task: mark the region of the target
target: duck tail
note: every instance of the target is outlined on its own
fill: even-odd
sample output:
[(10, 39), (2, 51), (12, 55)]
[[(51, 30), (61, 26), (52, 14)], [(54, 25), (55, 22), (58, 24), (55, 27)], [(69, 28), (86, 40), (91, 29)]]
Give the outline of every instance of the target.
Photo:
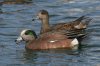
[(87, 25), (92, 19), (93, 18), (87, 17), (84, 15), (80, 17), (73, 22), (76, 22), (78, 24), (81, 22), (86, 22)]
[(90, 21), (91, 23), (92, 18), (88, 17), (87, 17), (84, 15), (75, 20), (75, 22), (80, 22), (78, 23), (83, 22), (88, 25), (89, 23)]
[(82, 16), (76, 20), (75, 21), (74, 23), (76, 24), (74, 27), (74, 28), (79, 29), (86, 29), (89, 23), (91, 22), (92, 18), (83, 16)]
[(89, 17), (85, 17), (87, 18), (84, 18), (81, 22), (85, 24), (86, 25), (87, 25), (91, 22), (93, 22), (91, 20), (93, 19)]
[(85, 17), (86, 16), (82, 16), (78, 18), (74, 21), (77, 22), (81, 22)]

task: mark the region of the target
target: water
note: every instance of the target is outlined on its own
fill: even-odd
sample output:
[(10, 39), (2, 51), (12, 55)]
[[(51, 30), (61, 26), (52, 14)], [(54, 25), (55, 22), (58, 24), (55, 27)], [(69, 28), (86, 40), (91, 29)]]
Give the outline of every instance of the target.
[[(5, 4), (1, 6), (0, 7), (4, 13), (1, 13), (0, 16), (0, 66), (100, 66), (100, 21), (100, 1), (98, 0), (33, 0), (33, 3), (31, 4)], [(13, 41), (17, 38), (21, 31), (22, 30), (26, 28), (31, 29), (33, 29), (37, 32), (35, 33), (39, 33), (40, 27), (40, 23), (34, 22), (33, 24), (32, 19), (32, 17), (35, 17), (36, 13), (41, 9), (45, 9), (49, 11), (50, 15), (50, 23), (52, 24), (56, 23), (65, 22), (71, 21), (83, 15), (86, 15), (94, 19), (93, 20), (92, 24), (91, 22), (88, 28), (88, 32), (90, 32), (89, 36), (82, 41), (82, 45), (81, 49), (75, 51), (63, 49), (48, 50), (34, 51), (26, 51), (24, 47), (25, 47), (23, 42), (19, 45), (15, 45), (17, 44)]]

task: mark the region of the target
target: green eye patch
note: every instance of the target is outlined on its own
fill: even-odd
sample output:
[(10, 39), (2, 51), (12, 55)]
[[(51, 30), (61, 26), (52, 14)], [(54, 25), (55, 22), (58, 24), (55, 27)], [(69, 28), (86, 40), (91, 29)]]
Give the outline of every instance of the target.
[(35, 32), (31, 30), (27, 30), (25, 33), (25, 35), (31, 35), (35, 37), (36, 39), (37, 37), (37, 36)]

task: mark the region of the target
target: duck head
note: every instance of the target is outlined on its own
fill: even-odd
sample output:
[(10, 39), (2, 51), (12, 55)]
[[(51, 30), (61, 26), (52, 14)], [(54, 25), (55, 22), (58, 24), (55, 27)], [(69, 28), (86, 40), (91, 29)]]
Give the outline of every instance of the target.
[(15, 41), (17, 44), (21, 42), (22, 41), (26, 41), (27, 43), (31, 41), (36, 39), (37, 37), (36, 33), (33, 31), (29, 29), (24, 29), (26, 30), (22, 30), (22, 33), (21, 31), (20, 35)]
[(37, 15), (38, 16), (31, 21), (33, 21), (38, 19), (41, 20), (45, 20), (49, 19), (49, 15), (48, 11), (44, 10), (40, 10)]
[(48, 11), (44, 10), (40, 10), (38, 13), (36, 18), (31, 21), (33, 21), (39, 19), (42, 25), (41, 24), (41, 29), (40, 34), (47, 32), (51, 30), (49, 22), (49, 16)]

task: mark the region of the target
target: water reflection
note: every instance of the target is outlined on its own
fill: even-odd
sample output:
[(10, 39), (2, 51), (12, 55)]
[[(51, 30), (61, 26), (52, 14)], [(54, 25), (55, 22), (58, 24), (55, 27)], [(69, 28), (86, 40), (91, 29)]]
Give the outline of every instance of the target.
[(35, 51), (27, 50), (23, 53), (23, 57), (26, 59), (23, 61), (27, 61), (24, 63), (28, 64), (26, 63), (33, 63), (33, 65), (44, 65), (42, 66), (47, 65), (51, 65), (55, 66), (66, 65), (64, 66), (69, 65), (73, 66), (74, 64), (77, 65), (81, 65), (82, 63), (83, 66), (86, 65), (91, 65), (89, 64), (88, 63), (89, 60), (90, 62), (89, 58), (85, 59), (84, 57), (88, 57), (89, 55), (87, 51), (86, 53), (86, 49), (83, 49), (75, 51), (63, 49), (53, 49), (49, 50), (43, 50)]
[(59, 61), (61, 59), (62, 60), (66, 60), (64, 59), (68, 54), (68, 56), (72, 55), (73, 56), (79, 56), (80, 54), (80, 49), (79, 51), (75, 51), (63, 49), (52, 49), (48, 50), (34, 50), (36, 51), (26, 50), (23, 54), (23, 56), (28, 63), (29, 61), (33, 63), (52, 63), (53, 60), (57, 60), (59, 57)]

